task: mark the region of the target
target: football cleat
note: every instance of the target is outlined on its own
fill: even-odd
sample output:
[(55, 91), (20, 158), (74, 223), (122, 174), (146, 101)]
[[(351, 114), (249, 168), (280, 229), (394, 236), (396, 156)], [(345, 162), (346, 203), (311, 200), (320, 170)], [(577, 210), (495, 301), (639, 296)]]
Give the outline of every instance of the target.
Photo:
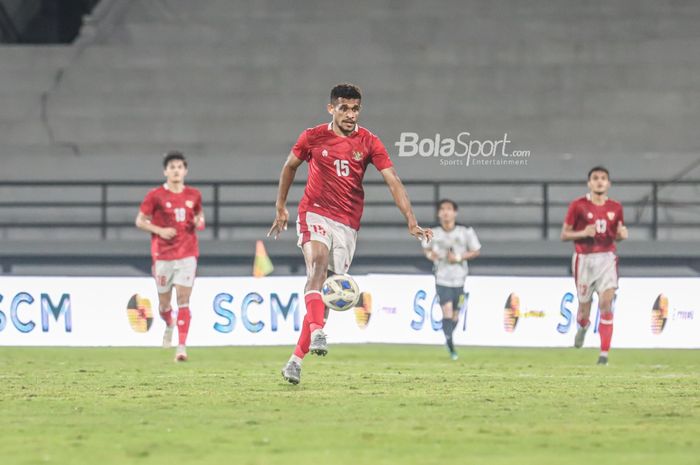
[(455, 361), (459, 358), (457, 353), (455, 352), (451, 352), (450, 355), (451, 360)]
[(603, 355), (599, 356), (599, 357), (596, 365), (601, 365), (605, 366), (608, 365), (608, 357)]
[(327, 338), (325, 334), (322, 329), (316, 329), (311, 335), (311, 340), (309, 348), (310, 353), (321, 356), (326, 356), (328, 352), (327, 343)]
[(299, 384), (300, 380), (301, 372), (301, 365), (300, 365), (294, 361), (290, 360), (283, 368), (281, 371), (283, 378), (290, 383), (295, 385)]

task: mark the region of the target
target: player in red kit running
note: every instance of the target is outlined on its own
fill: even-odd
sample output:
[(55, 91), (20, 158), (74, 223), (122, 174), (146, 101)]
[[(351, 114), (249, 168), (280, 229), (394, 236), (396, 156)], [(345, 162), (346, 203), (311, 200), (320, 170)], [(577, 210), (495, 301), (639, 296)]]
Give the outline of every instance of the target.
[(195, 230), (203, 230), (205, 225), (201, 192), (184, 184), (188, 169), (187, 160), (181, 152), (172, 151), (167, 153), (163, 161), (166, 182), (161, 186), (150, 191), (143, 200), (136, 221), (137, 228), (151, 233), (151, 250), (153, 262), (153, 272), (159, 296), (159, 314), (166, 324), (162, 347), (170, 347), (174, 325), (171, 305), (173, 285), (175, 287), (178, 308), (177, 317), (178, 335), (179, 341), (176, 352), (175, 362), (187, 361), (186, 341), (191, 319), (189, 301), (196, 273), (197, 259), (199, 253), (197, 236)]
[(616, 254), (616, 242), (628, 239), (628, 230), (624, 224), (623, 209), (621, 204), (606, 197), (610, 186), (609, 174), (606, 168), (597, 165), (589, 171), (588, 180), (589, 194), (573, 201), (570, 205), (562, 228), (561, 240), (575, 242), (575, 252), (573, 256), (572, 269), (575, 279), (579, 304), (577, 316), (578, 329), (574, 345), (577, 349), (583, 346), (585, 335), (590, 325), (591, 298), (594, 292), (598, 294), (600, 317), (598, 329), (601, 341), (601, 349), (598, 364), (607, 365), (613, 330), (613, 316), (612, 305), (618, 284), (618, 260)]
[(307, 269), (305, 292), (306, 313), (298, 343), (290, 359), (281, 372), (289, 383), (299, 384), (302, 360), (308, 352), (318, 355), (327, 355), (326, 335), (323, 331), (326, 309), (321, 297), (321, 286), (329, 273), (346, 274), (353, 257), (364, 203), (363, 178), (367, 167), (372, 164), (379, 170), (390, 190), (396, 204), (407, 221), (409, 233), (418, 239), (431, 239), (433, 231), (421, 228), (417, 223), (407, 193), (394, 168), (385, 147), (378, 137), (357, 124), (361, 106), (361, 94), (359, 88), (350, 84), (339, 84), (332, 89), (327, 109), (332, 117), (331, 121), (303, 131), (289, 154), (281, 172), (276, 205), (276, 216), (268, 235), (277, 238), (280, 232), (286, 230), (289, 216), (286, 206), (288, 193), (298, 167), (305, 161), (309, 163), (309, 173), (303, 197), (299, 205), (297, 223), (298, 245), (302, 249)]

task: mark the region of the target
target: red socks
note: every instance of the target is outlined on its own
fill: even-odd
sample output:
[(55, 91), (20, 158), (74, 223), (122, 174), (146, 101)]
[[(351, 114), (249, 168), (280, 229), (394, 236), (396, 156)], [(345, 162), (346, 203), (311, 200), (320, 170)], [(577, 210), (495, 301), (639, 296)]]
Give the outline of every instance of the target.
[(585, 328), (586, 327), (590, 324), (590, 320), (588, 319), (583, 320), (581, 319), (577, 319), (577, 321), (578, 325)]
[(308, 291), (305, 295), (305, 301), (310, 332), (323, 328), (324, 324), (325, 309), (325, 305), (322, 300), (320, 291)]
[(303, 320), (302, 325), (301, 333), (298, 342), (294, 351), (294, 355), (298, 357), (303, 359), (306, 354), (308, 353), (310, 345), (310, 331), (308, 317), (308, 311)]
[(322, 300), (321, 295), (319, 291), (310, 291), (305, 294), (306, 315), (303, 319), (301, 333), (294, 351), (295, 356), (302, 358), (308, 353), (310, 345), (311, 333), (317, 329), (321, 329), (324, 325), (325, 305)]
[(185, 345), (189, 329), (191, 317), (191, 313), (189, 307), (182, 307), (178, 309), (178, 314), (177, 321), (178, 329), (179, 345)]
[(161, 317), (169, 328), (173, 323), (172, 316), (172, 310), (173, 309), (169, 308), (167, 310), (159, 312)]
[(613, 330), (613, 317), (612, 313), (601, 314), (598, 330), (600, 335), (601, 343), (601, 352), (608, 352), (610, 348)]

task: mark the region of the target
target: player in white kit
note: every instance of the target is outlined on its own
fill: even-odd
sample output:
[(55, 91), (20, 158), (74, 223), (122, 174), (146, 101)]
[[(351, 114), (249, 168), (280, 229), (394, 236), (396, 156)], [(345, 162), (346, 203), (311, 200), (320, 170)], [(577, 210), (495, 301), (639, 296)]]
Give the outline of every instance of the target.
[(436, 291), (443, 313), (442, 325), (450, 355), (453, 360), (457, 360), (458, 356), (455, 350), (452, 336), (458, 322), (460, 305), (464, 298), (464, 287), (468, 272), (468, 261), (477, 257), (480, 253), (481, 245), (473, 228), (457, 224), (458, 205), (453, 201), (448, 199), (443, 199), (438, 204), (438, 217), (440, 225), (433, 228), (433, 239), (430, 244), (423, 242), (423, 247), (426, 258), (433, 262), (436, 281)]

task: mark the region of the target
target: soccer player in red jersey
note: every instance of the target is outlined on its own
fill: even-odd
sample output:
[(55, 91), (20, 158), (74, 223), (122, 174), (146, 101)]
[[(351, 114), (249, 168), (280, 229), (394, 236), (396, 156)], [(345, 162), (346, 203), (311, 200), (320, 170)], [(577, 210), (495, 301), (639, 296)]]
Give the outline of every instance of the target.
[(588, 180), (589, 194), (570, 203), (560, 236), (563, 241), (574, 241), (575, 247), (572, 264), (579, 302), (577, 317), (578, 328), (574, 345), (577, 349), (583, 346), (586, 332), (590, 325), (591, 299), (594, 291), (598, 293), (600, 318), (598, 328), (601, 341), (601, 349), (598, 364), (607, 365), (613, 330), (613, 312), (612, 306), (618, 283), (618, 260), (616, 254), (616, 242), (628, 239), (628, 230), (624, 224), (623, 209), (621, 204), (608, 198), (610, 183), (609, 174), (606, 168), (597, 165), (589, 171)]
[(326, 309), (321, 297), (321, 286), (329, 273), (346, 274), (352, 260), (364, 204), (363, 177), (368, 166), (372, 164), (379, 170), (390, 190), (396, 204), (407, 221), (409, 234), (420, 240), (432, 238), (432, 230), (419, 227), (414, 215), (409, 198), (380, 139), (357, 123), (361, 107), (361, 92), (356, 86), (346, 83), (337, 85), (332, 89), (327, 110), (332, 117), (331, 121), (303, 131), (289, 154), (281, 172), (276, 205), (276, 216), (268, 235), (276, 238), (287, 226), (289, 214), (286, 208), (287, 197), (297, 169), (305, 161), (309, 163), (308, 177), (304, 194), (299, 205), (297, 222), (298, 246), (302, 249), (307, 269), (305, 296), (306, 313), (298, 343), (290, 359), (281, 372), (289, 383), (299, 384), (302, 360), (308, 352), (318, 355), (327, 355), (326, 335), (323, 331)]
[(166, 183), (148, 192), (141, 205), (136, 220), (136, 227), (151, 233), (151, 251), (153, 262), (153, 272), (159, 296), (159, 314), (166, 324), (162, 347), (170, 347), (174, 325), (171, 305), (173, 285), (175, 287), (178, 308), (177, 321), (179, 342), (176, 351), (175, 362), (187, 361), (186, 343), (191, 317), (189, 301), (196, 274), (197, 260), (199, 254), (198, 241), (195, 230), (203, 230), (205, 222), (200, 191), (184, 184), (188, 169), (187, 160), (181, 152), (171, 151), (166, 154), (163, 161)]

